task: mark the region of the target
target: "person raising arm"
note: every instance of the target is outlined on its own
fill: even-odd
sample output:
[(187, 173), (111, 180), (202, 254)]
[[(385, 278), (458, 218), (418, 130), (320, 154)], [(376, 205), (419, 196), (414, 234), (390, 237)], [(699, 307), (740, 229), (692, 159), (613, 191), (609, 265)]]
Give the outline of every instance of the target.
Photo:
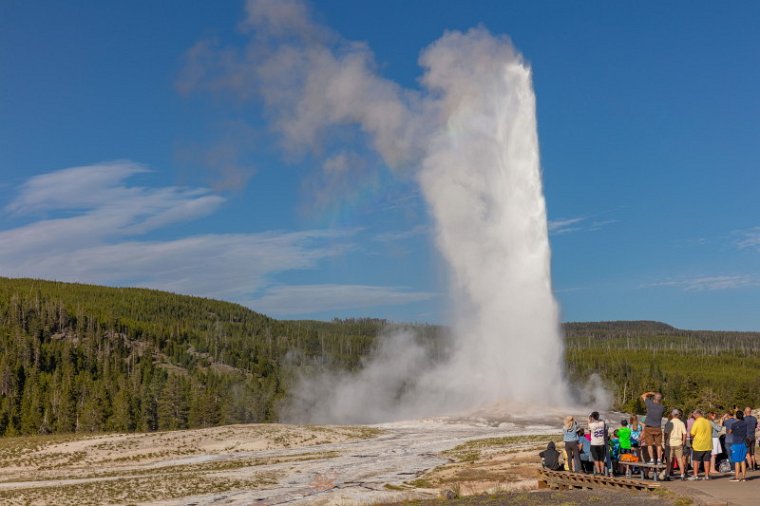
[(644, 421), (645, 426), (642, 436), (642, 446), (647, 446), (648, 450), (649, 460), (658, 465), (662, 463), (662, 419), (664, 411), (664, 406), (662, 403), (662, 394), (658, 392), (650, 392), (642, 393), (641, 398), (646, 407), (646, 417)]

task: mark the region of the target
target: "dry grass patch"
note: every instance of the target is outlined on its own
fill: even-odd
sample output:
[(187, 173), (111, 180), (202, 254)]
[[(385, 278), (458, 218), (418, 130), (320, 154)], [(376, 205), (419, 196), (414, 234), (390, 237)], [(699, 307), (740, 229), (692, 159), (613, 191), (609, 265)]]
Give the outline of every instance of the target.
[(223, 477), (207, 477), (193, 472), (170, 476), (127, 478), (46, 487), (6, 490), (0, 491), (0, 503), (10, 505), (85, 505), (126, 504), (142, 502), (152, 502), (195, 495), (219, 493), (263, 487), (275, 483), (273, 477), (265, 475), (255, 476), (249, 479), (239, 479)]
[(472, 495), (530, 488), (534, 486), (539, 465), (537, 453), (544, 449), (547, 442), (557, 438), (554, 436), (515, 436), (481, 439), (469, 441), (443, 453), (452, 462), (438, 467), (407, 483), (411, 486), (426, 489), (433, 489), (454, 491), (456, 495)]

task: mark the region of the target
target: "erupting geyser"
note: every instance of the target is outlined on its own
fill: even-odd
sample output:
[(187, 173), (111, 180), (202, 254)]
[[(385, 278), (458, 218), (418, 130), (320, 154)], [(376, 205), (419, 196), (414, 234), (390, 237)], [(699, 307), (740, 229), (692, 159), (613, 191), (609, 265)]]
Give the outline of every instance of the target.
[(466, 33), (449, 33), (424, 52), (421, 61), (428, 70), (423, 82), (436, 97), (439, 130), (429, 138), (419, 179), (435, 222), (437, 246), (450, 267), (452, 296), (455, 312), (456, 349), (451, 363), (437, 375), (457, 399), (475, 399), (479, 402), (517, 401), (550, 403), (567, 401), (562, 362), (563, 350), (557, 306), (551, 290), (550, 259), (546, 212), (541, 179), (534, 96), (530, 70), (507, 40), (494, 38), (482, 29)]
[(420, 60), (426, 72), (422, 82), (427, 90), (418, 113), (409, 112), (408, 121), (414, 124), (419, 155), (418, 179), (435, 224), (437, 245), (449, 268), (454, 342), (446, 362), (432, 364), (410, 335), (403, 334), (383, 336), (379, 350), (358, 374), (304, 378), (297, 395), (296, 418), (322, 422), (363, 422), (455, 413), (496, 405), (508, 411), (524, 405), (567, 404), (569, 394), (562, 367), (563, 346), (558, 319), (558, 309), (551, 290), (550, 261), (546, 211), (543, 197), (533, 89), (530, 70), (506, 38), (497, 38), (480, 28), (465, 33), (449, 32), (423, 52)]
[(282, 413), (291, 420), (322, 422), (368, 422), (465, 411), (496, 404), (511, 405), (568, 403), (568, 389), (562, 368), (563, 347), (556, 304), (551, 291), (550, 260), (545, 203), (543, 197), (531, 70), (505, 37), (495, 37), (482, 27), (465, 32), (448, 32), (424, 51), (419, 60), (425, 70), (421, 90), (408, 90), (378, 75), (372, 54), (365, 44), (347, 41), (309, 18), (308, 7), (298, 0), (252, 0), (247, 3), (247, 18), (241, 26), (251, 31), (250, 43), (242, 50), (223, 49), (218, 55), (203, 43), (190, 52), (189, 77), (213, 89), (230, 88), (244, 101), (254, 89), (262, 98), (285, 148), (314, 147), (334, 129), (356, 124), (388, 166), (396, 170), (414, 168), (434, 222), (437, 245), (449, 268), (454, 340), (444, 361), (434, 362), (409, 332), (380, 336), (378, 351), (357, 374), (307, 376), (294, 388), (292, 402)]

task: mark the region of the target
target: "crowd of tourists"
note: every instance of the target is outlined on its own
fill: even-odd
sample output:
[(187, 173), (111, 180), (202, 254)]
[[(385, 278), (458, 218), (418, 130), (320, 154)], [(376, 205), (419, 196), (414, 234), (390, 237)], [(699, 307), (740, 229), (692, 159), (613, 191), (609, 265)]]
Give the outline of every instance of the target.
[(552, 441), (540, 455), (545, 468), (610, 476), (626, 473), (626, 466), (641, 468), (635, 472), (658, 473), (658, 479), (707, 480), (716, 475), (734, 473), (730, 481), (741, 482), (746, 481), (747, 471), (758, 470), (754, 449), (760, 444), (757, 438), (757, 420), (749, 406), (743, 409), (736, 407), (724, 412), (695, 410), (687, 416), (679, 409), (671, 409), (666, 418), (661, 392), (644, 392), (641, 397), (646, 409), (646, 415), (641, 422), (636, 415), (620, 420), (618, 427), (613, 428), (613, 422), (601, 418), (599, 412), (594, 411), (589, 416), (584, 428), (571, 415), (565, 418), (563, 428), (564, 449), (558, 450)]

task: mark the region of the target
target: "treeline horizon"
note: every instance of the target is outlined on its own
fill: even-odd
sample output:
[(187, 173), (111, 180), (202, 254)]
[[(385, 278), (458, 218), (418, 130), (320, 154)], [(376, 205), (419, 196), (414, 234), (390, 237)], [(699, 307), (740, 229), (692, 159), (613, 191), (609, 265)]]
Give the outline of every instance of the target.
[[(142, 432), (206, 427), (225, 424), (278, 421), (278, 406), (285, 401), (296, 376), (329, 371), (352, 371), (360, 367), (384, 332), (397, 328), (413, 328), (433, 358), (443, 359), (447, 352), (447, 328), (428, 324), (400, 324), (374, 318), (335, 319), (331, 321), (301, 320), (278, 320), (233, 303), (140, 288), (116, 288), (74, 283), (0, 277), (0, 435), (78, 432)], [(573, 322), (564, 324), (567, 375), (579, 385), (595, 372), (614, 396), (613, 407), (622, 411), (641, 412), (639, 396), (643, 390), (662, 390), (669, 406), (714, 408), (736, 404), (756, 404), (760, 390), (760, 332), (689, 331), (652, 321), (624, 322)]]

